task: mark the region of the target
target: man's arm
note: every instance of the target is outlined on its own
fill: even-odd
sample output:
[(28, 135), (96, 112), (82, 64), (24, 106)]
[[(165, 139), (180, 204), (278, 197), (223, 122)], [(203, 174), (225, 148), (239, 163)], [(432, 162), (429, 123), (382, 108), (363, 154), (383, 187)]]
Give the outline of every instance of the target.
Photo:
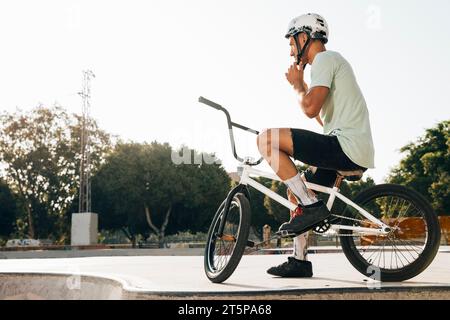
[(297, 92), (300, 98), (299, 103), (304, 113), (310, 118), (316, 118), (319, 114), (322, 107), (325, 102), (329, 92), (329, 88), (324, 86), (317, 86), (309, 90), (307, 85), (305, 84), (303, 76), (304, 69), (302, 62), (299, 67), (295, 64), (291, 65), (286, 74), (285, 74), (287, 79)]
[(308, 92), (303, 84), (294, 84), (294, 88), (300, 96), (299, 103), (304, 113), (310, 118), (316, 118), (323, 127), (323, 124), (320, 119), (319, 114), (322, 107), (325, 102), (329, 92), (329, 87), (318, 86), (311, 89)]
[[(323, 127), (323, 123), (321, 119), (320, 115), (317, 115), (315, 118), (319, 124)], [(308, 92), (309, 88), (306, 82), (304, 81), (303, 80), (303, 85), (306, 92)]]

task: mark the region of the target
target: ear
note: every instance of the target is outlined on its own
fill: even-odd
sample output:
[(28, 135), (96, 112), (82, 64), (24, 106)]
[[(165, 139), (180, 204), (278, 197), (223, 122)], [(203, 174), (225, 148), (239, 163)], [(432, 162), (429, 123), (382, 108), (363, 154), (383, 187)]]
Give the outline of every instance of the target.
[(306, 33), (302, 32), (300, 35), (301, 39), (302, 46), (303, 45), (305, 44), (307, 40), (307, 36)]

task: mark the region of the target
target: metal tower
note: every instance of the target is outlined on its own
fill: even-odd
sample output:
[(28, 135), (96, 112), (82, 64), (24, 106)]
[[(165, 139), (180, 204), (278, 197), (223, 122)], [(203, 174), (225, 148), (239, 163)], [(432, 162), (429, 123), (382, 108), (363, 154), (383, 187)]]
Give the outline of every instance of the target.
[(83, 100), (82, 111), (81, 146), (80, 171), (80, 183), (79, 206), (79, 213), (91, 212), (91, 199), (90, 168), (91, 170), (90, 161), (90, 153), (91, 149), (90, 140), (90, 128), (91, 124), (90, 117), (90, 101), (91, 93), (90, 84), (91, 78), (95, 78), (95, 76), (91, 70), (85, 70), (83, 73), (83, 85), (82, 92), (79, 93)]

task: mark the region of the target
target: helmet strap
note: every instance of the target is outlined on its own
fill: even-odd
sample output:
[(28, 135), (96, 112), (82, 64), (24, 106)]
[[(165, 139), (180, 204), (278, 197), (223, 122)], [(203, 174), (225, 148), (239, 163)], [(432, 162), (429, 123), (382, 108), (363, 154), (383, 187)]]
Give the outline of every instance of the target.
[(298, 36), (302, 33), (301, 32), (296, 35), (294, 35), (295, 44), (297, 48), (297, 53), (296, 64), (299, 65), (301, 59), (305, 53), (309, 45), (311, 39), (309, 34), (306, 32), (305, 32), (307, 36), (307, 40), (302, 50), (300, 50), (300, 45), (298, 40)]

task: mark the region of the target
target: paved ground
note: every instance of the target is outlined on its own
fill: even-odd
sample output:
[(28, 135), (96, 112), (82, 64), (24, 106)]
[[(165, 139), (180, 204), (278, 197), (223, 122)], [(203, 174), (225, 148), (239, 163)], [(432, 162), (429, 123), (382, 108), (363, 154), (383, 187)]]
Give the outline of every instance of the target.
[[(9, 287), (5, 283), (0, 289), (0, 298), (14, 297), (23, 298), (26, 293), (37, 296), (48, 297), (37, 291), (33, 291), (32, 281), (20, 281), (16, 274), (40, 274), (39, 286), (52, 283), (51, 278), (45, 278), (41, 274), (54, 274), (73, 275), (69, 278), (65, 277), (61, 283), (73, 291), (70, 284), (76, 275), (93, 276), (88, 285), (95, 285), (94, 279), (111, 279), (115, 283), (114, 290), (123, 289), (123, 293), (105, 298), (148, 298), (165, 296), (180, 297), (214, 296), (221, 297), (278, 297), (282, 295), (296, 296), (309, 294), (311, 298), (332, 297), (345, 298), (346, 296), (364, 298), (358, 294), (374, 293), (381, 297), (388, 297), (389, 290), (397, 292), (395, 298), (401, 297), (398, 292), (403, 292), (403, 296), (413, 293), (419, 296), (450, 299), (450, 252), (440, 252), (427, 270), (411, 280), (400, 283), (380, 283), (364, 277), (351, 266), (342, 253), (311, 254), (310, 258), (314, 267), (314, 277), (309, 279), (283, 279), (270, 276), (265, 271), (270, 267), (286, 260), (287, 255), (268, 255), (244, 256), (238, 268), (228, 281), (222, 284), (213, 284), (206, 277), (203, 270), (203, 256), (141, 256), (35, 259), (10, 259), (0, 260), (0, 273), (9, 277)], [(24, 282), (28, 287), (25, 291), (17, 290)], [(13, 293), (7, 293), (10, 288), (15, 288)], [(96, 295), (83, 297), (85, 298), (95, 298)], [(83, 298), (82, 293), (78, 298)]]

